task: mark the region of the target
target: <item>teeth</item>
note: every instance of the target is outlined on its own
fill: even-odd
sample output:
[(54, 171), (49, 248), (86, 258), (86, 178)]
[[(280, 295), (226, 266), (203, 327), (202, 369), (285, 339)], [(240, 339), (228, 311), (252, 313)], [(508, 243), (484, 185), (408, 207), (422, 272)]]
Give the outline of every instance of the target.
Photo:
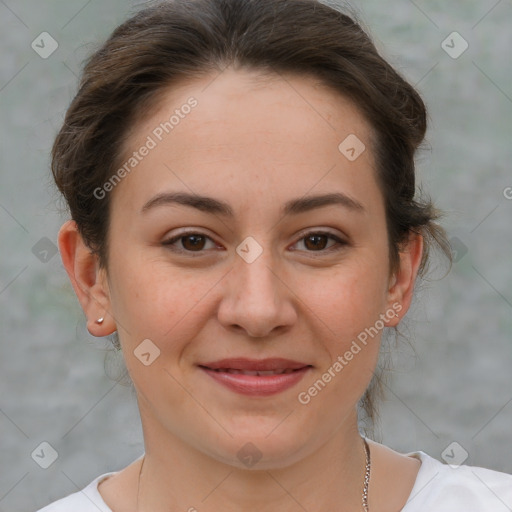
[(293, 372), (293, 369), (272, 370), (264, 371), (248, 371), (229, 368), (224, 369), (216, 369), (215, 371), (219, 372), (223, 372), (233, 374), (239, 374), (255, 376), (265, 376), (281, 374), (288, 374)]
[(236, 374), (252, 375), (254, 376), (258, 375), (258, 372), (256, 371), (246, 371), (235, 369), (227, 369), (227, 373)]

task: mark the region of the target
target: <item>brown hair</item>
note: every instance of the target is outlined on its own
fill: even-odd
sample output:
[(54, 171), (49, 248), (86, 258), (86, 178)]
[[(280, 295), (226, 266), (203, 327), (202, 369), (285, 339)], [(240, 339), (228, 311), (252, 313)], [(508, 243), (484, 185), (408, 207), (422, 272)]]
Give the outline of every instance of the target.
[[(391, 273), (398, 269), (400, 248), (411, 232), (422, 233), (425, 243), (419, 275), (423, 276), (427, 267), (430, 248), (437, 244), (451, 262), (451, 254), (445, 231), (435, 222), (441, 215), (428, 198), (416, 198), (414, 155), (425, 136), (427, 123), (426, 108), (420, 96), (378, 52), (367, 34), (352, 17), (316, 0), (168, 0), (143, 9), (118, 27), (100, 49), (91, 56), (84, 67), (79, 89), (69, 108), (52, 150), (52, 171), (56, 184), (66, 199), (71, 214), (86, 244), (98, 256), (100, 265), (108, 269), (109, 196), (99, 200), (93, 192), (112, 176), (119, 164), (124, 142), (135, 123), (157, 103), (161, 93), (179, 81), (203, 76), (232, 65), (271, 74), (288, 73), (314, 77), (356, 104), (373, 129), (374, 139), (372, 146), (377, 166), (377, 178), (385, 201)], [(375, 375), (360, 403), (371, 421), (375, 417), (378, 379)]]

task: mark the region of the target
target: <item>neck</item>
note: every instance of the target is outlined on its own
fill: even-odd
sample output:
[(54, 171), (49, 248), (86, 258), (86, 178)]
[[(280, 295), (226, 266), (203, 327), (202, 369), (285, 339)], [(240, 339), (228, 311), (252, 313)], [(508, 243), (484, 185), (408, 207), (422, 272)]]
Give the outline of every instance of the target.
[(343, 512), (363, 510), (361, 501), (363, 492), (366, 463), (364, 444), (357, 429), (357, 416), (355, 411), (336, 432), (320, 446), (315, 446), (308, 455), (289, 463), (275, 460), (258, 469), (259, 464), (246, 468), (236, 467), (190, 445), (182, 440), (187, 435), (176, 437), (148, 415), (142, 415), (145, 444), (145, 454), (138, 484), (138, 512), (175, 512), (200, 510), (206, 512), (240, 512), (266, 511), (295, 512), (299, 510), (336, 511)]

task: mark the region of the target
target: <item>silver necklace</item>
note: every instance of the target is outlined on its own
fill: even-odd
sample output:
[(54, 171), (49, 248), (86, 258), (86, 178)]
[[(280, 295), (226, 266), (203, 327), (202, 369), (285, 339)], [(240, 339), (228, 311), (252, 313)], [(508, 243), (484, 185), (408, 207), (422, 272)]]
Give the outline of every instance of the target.
[(368, 490), (370, 478), (371, 467), (371, 463), (369, 447), (365, 437), (363, 439), (366, 456), (366, 464), (364, 480), (362, 499), (362, 504), (364, 512), (369, 512), (368, 499)]
[[(371, 463), (370, 452), (368, 444), (366, 438), (362, 438), (363, 440), (366, 458), (365, 471), (362, 498), (362, 507), (365, 512), (369, 512), (368, 499), (368, 491), (370, 478), (371, 468)], [(139, 474), (137, 494), (137, 510), (139, 510), (139, 500), (140, 480), (145, 457), (144, 455), (143, 457)]]

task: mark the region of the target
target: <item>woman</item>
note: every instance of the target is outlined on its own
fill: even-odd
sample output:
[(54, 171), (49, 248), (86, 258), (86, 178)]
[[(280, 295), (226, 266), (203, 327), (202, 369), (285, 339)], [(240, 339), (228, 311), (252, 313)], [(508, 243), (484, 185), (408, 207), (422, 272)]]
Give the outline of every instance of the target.
[(83, 490), (46, 507), (44, 511), (294, 511), (504, 511), (512, 508), (512, 476), (482, 468), (445, 466), (422, 451), (402, 455), (359, 434), (358, 404), (372, 420), (379, 395), (377, 361), (383, 328), (396, 328), (411, 304), (416, 279), (426, 271), (431, 247), (438, 245), (450, 259), (449, 246), (432, 202), (416, 197), (414, 155), (426, 132), (426, 108), (416, 91), (382, 58), (360, 26), (348, 16), (314, 0), (174, 0), (143, 10), (119, 27), (87, 63), (79, 89), (54, 144), (52, 168), (57, 185), (68, 202), (72, 218), (59, 231), (59, 246), (64, 264), (94, 336), (116, 335), (137, 394), (146, 453), (120, 472), (102, 474)]

